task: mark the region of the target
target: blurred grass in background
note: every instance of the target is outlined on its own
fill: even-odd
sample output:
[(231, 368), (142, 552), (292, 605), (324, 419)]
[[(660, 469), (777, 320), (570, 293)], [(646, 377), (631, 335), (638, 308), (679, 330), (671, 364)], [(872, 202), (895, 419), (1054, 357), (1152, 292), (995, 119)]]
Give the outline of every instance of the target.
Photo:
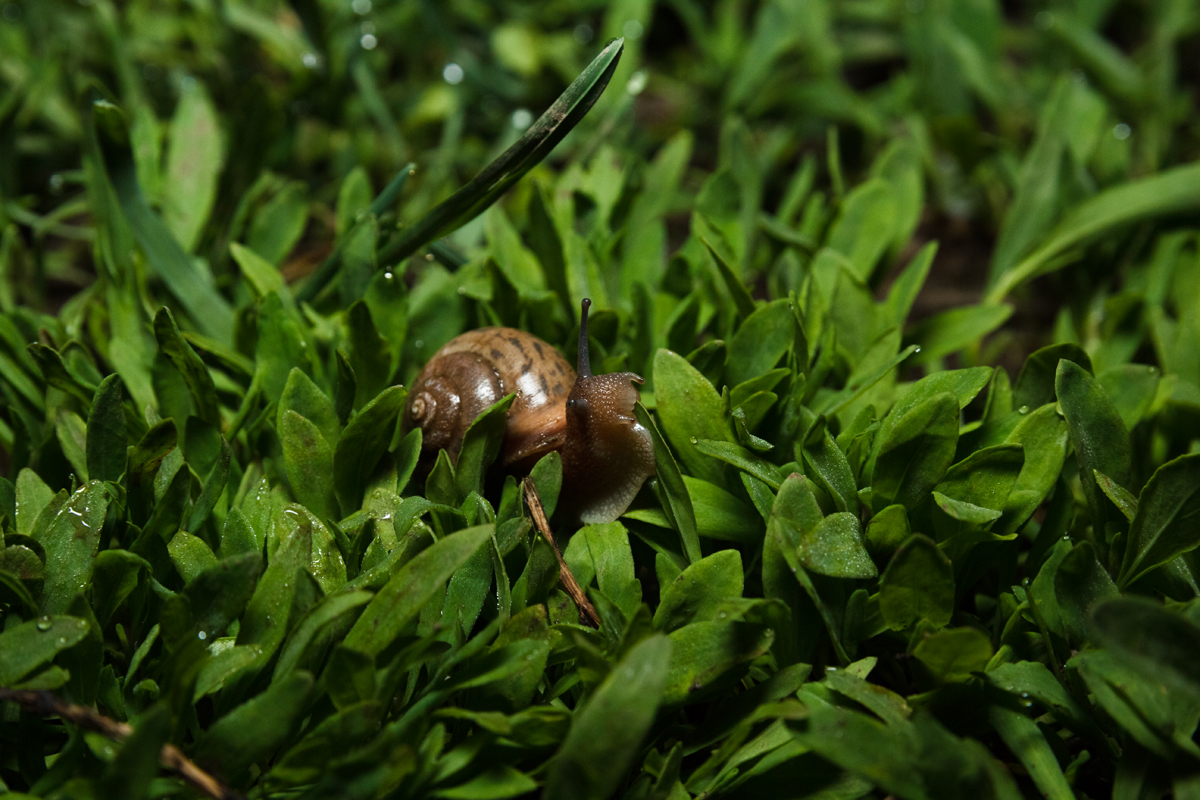
[[(811, 235), (835, 213), (848, 188), (871, 176), (905, 173), (903, 197), (879, 198), (870, 211), (897, 254), (921, 239), (941, 238), (949, 285), (934, 288), (933, 305), (957, 305), (1021, 261), (1072, 205), (1112, 185), (1194, 159), (1200, 143), (1194, 108), (1200, 79), (1198, 18), (1192, 2), (997, 3), (990, 0), (808, 0), (699, 3), (692, 0), (522, 3), (281, 0), (97, 2), (9, 0), (0, 16), (0, 222), (8, 231), (5, 246), (29, 252), (4, 258), (22, 295), (6, 302), (53, 306), (90, 283), (93, 202), (83, 192), (81, 92), (96, 81), (128, 115), (139, 183), (184, 248), (204, 261), (219, 287), (232, 283), (228, 242), (242, 241), (297, 280), (327, 253), (337, 232), (336, 199), (346, 174), (360, 166), (377, 189), (411, 159), (419, 166), (397, 211), (398, 222), (411, 222), (508, 146), (610, 37), (625, 36), (627, 47), (613, 85), (566, 148), (584, 180), (612, 182), (613, 203), (632, 195), (656, 151), (674, 140), (679, 193), (655, 198), (668, 220), (669, 245), (679, 246), (686, 231), (686, 208), (709, 172), (725, 168), (729, 205), (760, 206), (777, 222)], [(1083, 299), (1075, 282), (1099, 283), (1137, 252), (1137, 232), (1055, 287), (1051, 296)], [(479, 241), (479, 223), (454, 238), (468, 256)], [(1030, 311), (1046, 324), (1047, 304), (1034, 302)]]

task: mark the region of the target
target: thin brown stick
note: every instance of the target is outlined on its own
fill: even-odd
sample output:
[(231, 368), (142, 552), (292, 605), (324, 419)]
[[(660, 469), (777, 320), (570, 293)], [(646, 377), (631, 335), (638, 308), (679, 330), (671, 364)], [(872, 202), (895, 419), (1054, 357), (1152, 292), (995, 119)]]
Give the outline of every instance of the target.
[[(117, 741), (123, 741), (133, 733), (133, 726), (103, 716), (88, 707), (66, 703), (48, 691), (34, 691), (0, 688), (0, 701), (9, 701), (17, 704), (27, 712), (41, 716), (56, 716), (81, 728), (98, 733)], [(163, 766), (176, 772), (188, 783), (207, 796), (216, 800), (245, 800), (242, 795), (225, 786), (218, 780), (191, 762), (178, 748), (171, 744), (164, 744), (159, 758)]]
[(585, 621), (592, 627), (598, 629), (600, 625), (597, 613), (568, 567), (554, 538), (546, 517), (544, 509), (532, 478), (527, 477), (522, 481), (526, 502), (530, 509), (535, 525), (539, 531), (551, 545), (556, 555), (560, 570), (560, 579), (571, 598), (583, 612)]

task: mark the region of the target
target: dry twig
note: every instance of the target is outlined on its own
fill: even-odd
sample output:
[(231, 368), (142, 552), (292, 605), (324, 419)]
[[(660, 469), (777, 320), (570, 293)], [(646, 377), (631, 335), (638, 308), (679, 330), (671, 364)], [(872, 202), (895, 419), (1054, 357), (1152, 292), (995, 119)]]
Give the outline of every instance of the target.
[[(133, 733), (133, 726), (103, 716), (88, 707), (67, 703), (47, 691), (35, 691), (0, 688), (0, 701), (14, 702), (27, 712), (41, 716), (56, 716), (81, 728), (101, 734), (116, 741), (123, 741)], [(169, 743), (163, 745), (160, 756), (162, 765), (176, 772), (188, 783), (205, 795), (216, 800), (244, 800), (242, 795), (227, 787), (187, 758), (177, 747)]]
[(574, 577), (564, 559), (551, 531), (539, 496), (532, 478), (526, 477), (523, 481), (524, 494), (536, 527), (551, 545), (556, 555), (560, 570), (560, 579), (571, 598), (583, 612), (585, 621), (594, 628), (600, 628), (597, 612)]

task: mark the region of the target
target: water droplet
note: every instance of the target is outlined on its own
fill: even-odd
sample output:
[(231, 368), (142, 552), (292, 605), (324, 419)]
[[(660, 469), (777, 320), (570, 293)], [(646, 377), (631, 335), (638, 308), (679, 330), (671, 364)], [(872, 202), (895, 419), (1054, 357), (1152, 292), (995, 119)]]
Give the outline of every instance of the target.
[(1030, 409), (1028, 405), (1023, 405), (1018, 408), (1018, 413), (1025, 415), (1029, 413)]
[(369, 33), (363, 35), (360, 40), (361, 47), (366, 50), (372, 50), (377, 46), (378, 41), (375, 35)]
[(390, 271), (388, 271), (384, 273), (384, 279), (389, 281), (394, 279), (394, 274)]
[(443, 70), (443, 77), (446, 82), (452, 85), (456, 85), (462, 82), (464, 76), (464, 72), (461, 66), (452, 62), (446, 65)]
[(372, 10), (373, 6), (372, 0), (352, 0), (351, 5), (352, 10), (357, 14), (364, 15), (368, 13)]
[(309, 69), (315, 69), (319, 63), (319, 58), (314, 52), (306, 52), (302, 57), (302, 62), (305, 67)]
[(207, 636), (205, 632), (204, 631), (200, 631), (197, 636), (199, 640), (204, 641), (202, 640), (206, 640)]
[(914, 348), (913, 353), (916, 354), (922, 352), (922, 348), (918, 345), (919, 346), (914, 346)]
[(52, 618), (47, 615), (40, 618), (35, 626), (41, 631), (48, 631), (52, 626)]
[(623, 24), (622, 31), (626, 39), (635, 40), (640, 38), (644, 31), (644, 27), (640, 21), (636, 20), (628, 20)]
[(698, 441), (697, 437), (690, 437), (690, 442), (694, 445), (698, 443)]
[(519, 131), (523, 131), (529, 127), (533, 121), (533, 114), (527, 109), (523, 108), (519, 108), (512, 113), (511, 119), (511, 123), (514, 128)]
[(65, 647), (67, 644), (67, 639), (64, 637), (58, 637), (57, 643), (59, 647)]

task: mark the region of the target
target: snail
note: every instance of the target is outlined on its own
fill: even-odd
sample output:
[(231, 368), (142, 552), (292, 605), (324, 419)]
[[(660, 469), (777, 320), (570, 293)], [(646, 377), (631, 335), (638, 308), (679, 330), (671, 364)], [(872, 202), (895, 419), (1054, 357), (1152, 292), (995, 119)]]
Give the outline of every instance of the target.
[(544, 454), (557, 450), (562, 458), (563, 479), (559, 506), (583, 523), (611, 522), (624, 512), (655, 467), (653, 444), (648, 430), (636, 422), (632, 412), (638, 395), (634, 385), (645, 381), (632, 371), (593, 376), (590, 367), (587, 330), (590, 299), (584, 299), (578, 345), (578, 374), (552, 346), (529, 333), (511, 328), (491, 327), (470, 331), (453, 339), (434, 354), (410, 389), (403, 419), (404, 429), (422, 428), (422, 460), (432, 460), (440, 449), (447, 450), (452, 462), (456, 460), (466, 429), (482, 412), (508, 394), (516, 393), (508, 412), (499, 464), (510, 473), (527, 473)]

